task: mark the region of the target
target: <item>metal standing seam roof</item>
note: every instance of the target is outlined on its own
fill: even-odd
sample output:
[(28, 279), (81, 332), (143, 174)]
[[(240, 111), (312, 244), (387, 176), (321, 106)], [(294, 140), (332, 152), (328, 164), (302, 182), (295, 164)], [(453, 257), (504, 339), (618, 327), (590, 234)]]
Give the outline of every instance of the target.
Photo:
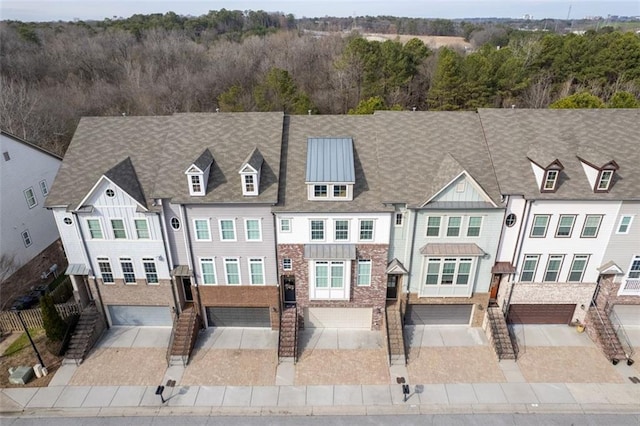
[(435, 256), (483, 256), (485, 253), (477, 244), (473, 243), (429, 243), (419, 249), (422, 255)]
[(304, 247), (304, 258), (309, 259), (356, 259), (356, 244), (306, 244)]
[(307, 157), (306, 182), (322, 182), (355, 183), (355, 170), (354, 163), (353, 142), (351, 138), (307, 138)]

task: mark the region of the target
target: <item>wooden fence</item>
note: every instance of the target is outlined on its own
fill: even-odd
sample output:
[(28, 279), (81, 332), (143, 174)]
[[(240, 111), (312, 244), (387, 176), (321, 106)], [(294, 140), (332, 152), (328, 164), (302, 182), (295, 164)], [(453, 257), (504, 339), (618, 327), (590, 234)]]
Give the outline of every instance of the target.
[[(16, 312), (12, 311), (2, 311), (0, 314), (0, 329), (3, 333), (7, 333), (15, 331), (23, 331), (24, 328), (20, 321)], [(28, 328), (43, 328), (42, 312), (40, 308), (39, 308), (19, 311), (21, 312), (21, 316)], [(80, 314), (81, 310), (79, 305), (74, 302), (68, 302), (70, 303), (56, 304), (55, 306), (60, 315), (64, 319), (74, 314)]]

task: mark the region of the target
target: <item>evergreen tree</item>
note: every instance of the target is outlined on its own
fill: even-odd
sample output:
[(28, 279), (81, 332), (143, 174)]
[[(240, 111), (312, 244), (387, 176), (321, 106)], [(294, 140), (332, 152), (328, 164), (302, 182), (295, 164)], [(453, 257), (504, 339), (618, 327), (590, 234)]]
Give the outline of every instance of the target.
[(66, 323), (57, 311), (52, 297), (50, 295), (46, 295), (41, 298), (40, 307), (42, 312), (43, 324), (47, 338), (54, 341), (61, 341), (64, 337), (67, 327)]

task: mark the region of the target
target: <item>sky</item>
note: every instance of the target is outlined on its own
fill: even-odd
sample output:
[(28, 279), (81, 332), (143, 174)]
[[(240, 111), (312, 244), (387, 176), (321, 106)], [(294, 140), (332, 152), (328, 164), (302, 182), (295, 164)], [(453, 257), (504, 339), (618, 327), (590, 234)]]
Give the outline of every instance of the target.
[(445, 18), (501, 17), (520, 18), (527, 14), (536, 19), (548, 18), (577, 19), (589, 16), (640, 16), (640, 0), (442, 0), (208, 0), (67, 0), (0, 0), (0, 20), (41, 21), (100, 20), (117, 17), (128, 17), (134, 14), (164, 13), (172, 11), (180, 15), (201, 16), (212, 10), (228, 9), (233, 10), (264, 10), (268, 12), (292, 13), (296, 18), (332, 16), (336, 17), (385, 15), (401, 17)]

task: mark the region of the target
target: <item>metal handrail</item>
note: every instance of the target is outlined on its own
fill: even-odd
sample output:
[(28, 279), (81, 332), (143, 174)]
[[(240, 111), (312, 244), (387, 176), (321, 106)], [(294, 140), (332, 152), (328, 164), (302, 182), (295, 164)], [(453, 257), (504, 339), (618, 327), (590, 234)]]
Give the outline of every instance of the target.
[(625, 353), (626, 358), (629, 359), (633, 356), (634, 352), (635, 352), (627, 334), (620, 320), (615, 311), (611, 310), (609, 314), (609, 318), (612, 324), (615, 333)]
[(172, 349), (175, 336), (175, 332), (178, 319), (178, 315), (174, 312), (174, 316), (170, 338), (169, 343), (167, 348), (166, 357), (167, 365), (170, 366), (171, 355), (171, 351)]
[(193, 339), (193, 331), (195, 327), (195, 323), (197, 316), (196, 309), (192, 307), (189, 312), (188, 323), (190, 327), (190, 333), (188, 339), (185, 339), (184, 343), (181, 357), (183, 362), (183, 365), (185, 368), (188, 362), (189, 354), (188, 346), (190, 346)]
[[(605, 322), (600, 314), (600, 313), (594, 300), (592, 300), (591, 306), (595, 308), (593, 310), (596, 314), (596, 315), (602, 326), (603, 333), (606, 334), (606, 337), (608, 340), (609, 347), (614, 350), (616, 345), (615, 343), (614, 336), (612, 336), (608, 330)], [(616, 337), (617, 339), (617, 334)]]
[(294, 330), (294, 364), (297, 363), (298, 355), (298, 307), (297, 303), (294, 307), (295, 311), (294, 310), (295, 315)]

